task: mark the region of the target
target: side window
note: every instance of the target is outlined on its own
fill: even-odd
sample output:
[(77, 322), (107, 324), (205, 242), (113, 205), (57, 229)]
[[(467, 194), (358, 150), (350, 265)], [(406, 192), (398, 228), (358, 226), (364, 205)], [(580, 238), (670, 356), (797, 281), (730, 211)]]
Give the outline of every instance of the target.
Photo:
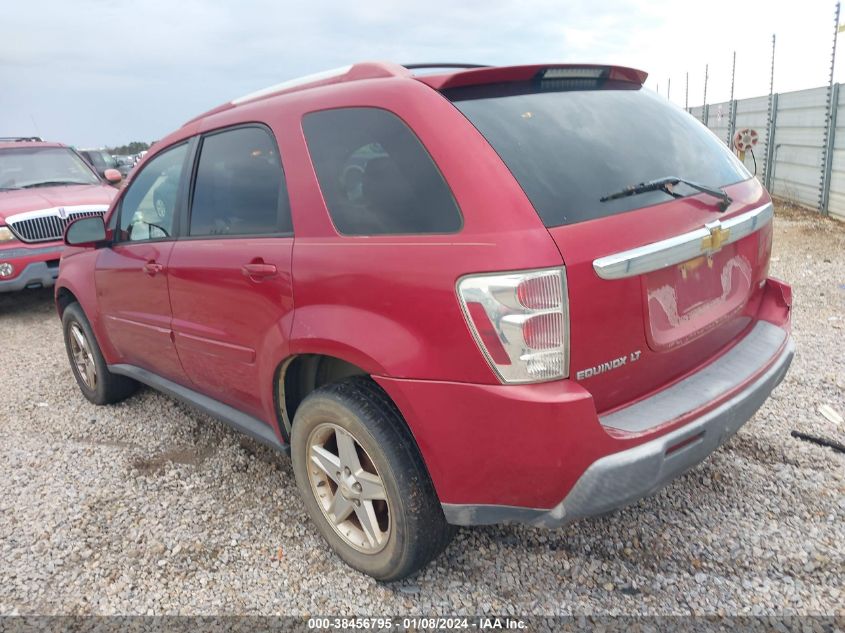
[(175, 215), (174, 213), (183, 164), (187, 154), (187, 142), (174, 148), (166, 150), (149, 161), (129, 186), (122, 201), (120, 213), (120, 241), (133, 241), (169, 238), (173, 233)]
[(275, 142), (269, 131), (258, 127), (242, 127), (206, 136), (202, 142), (193, 195), (189, 231), (191, 236), (234, 235), (252, 235), (286, 233), (292, 230), (291, 218), (283, 170)]
[(303, 129), (321, 189), (333, 222), (340, 233), (354, 235), (451, 233), (460, 230), (462, 223), (460, 212), (449, 188), (427, 151), (413, 132), (395, 115), (383, 109), (362, 107), (327, 110), (307, 114), (303, 120)]

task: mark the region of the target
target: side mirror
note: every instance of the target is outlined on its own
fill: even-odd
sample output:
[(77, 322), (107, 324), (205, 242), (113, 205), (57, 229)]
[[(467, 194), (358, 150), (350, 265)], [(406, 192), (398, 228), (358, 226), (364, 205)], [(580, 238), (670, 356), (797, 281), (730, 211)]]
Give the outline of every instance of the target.
[(120, 182), (122, 179), (122, 175), (117, 169), (109, 168), (104, 171), (104, 178), (109, 182), (114, 184)]
[(79, 218), (73, 221), (67, 226), (64, 236), (64, 241), (67, 246), (88, 247), (93, 247), (106, 241), (106, 228), (102, 217), (98, 216)]

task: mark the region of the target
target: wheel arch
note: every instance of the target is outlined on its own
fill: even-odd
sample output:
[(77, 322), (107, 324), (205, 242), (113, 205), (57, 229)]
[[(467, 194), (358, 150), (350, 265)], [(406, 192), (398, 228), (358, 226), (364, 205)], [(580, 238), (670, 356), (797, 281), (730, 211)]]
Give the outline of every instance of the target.
[(353, 375), (370, 376), (372, 372), (353, 362), (333, 355), (318, 353), (298, 353), (290, 356), (277, 366), (274, 378), (274, 401), (279, 424), (288, 442), (296, 410), (305, 397), (319, 387), (336, 382)]
[(55, 293), (55, 302), (57, 311), (60, 318), (62, 317), (66, 308), (73, 303), (79, 303), (79, 299), (77, 297), (71, 290), (64, 286), (57, 286)]
[(402, 425), (413, 443), (438, 497), (437, 487), (429, 469), (426, 456), (399, 402), (387, 391), (382, 383), (374, 377), (373, 373), (345, 359), (325, 354), (315, 353), (303, 353), (290, 356), (277, 366), (274, 388), (274, 398), (278, 423), (284, 439), (289, 444), (293, 420), (297, 408), (309, 393), (320, 387), (354, 376), (363, 376), (368, 378), (396, 408)]

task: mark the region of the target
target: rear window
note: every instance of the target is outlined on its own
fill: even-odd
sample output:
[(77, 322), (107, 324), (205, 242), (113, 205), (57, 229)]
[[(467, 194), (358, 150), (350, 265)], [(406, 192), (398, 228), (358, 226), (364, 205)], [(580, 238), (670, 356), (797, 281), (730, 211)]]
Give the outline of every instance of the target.
[(340, 233), (350, 235), (408, 234), (452, 233), (460, 230), (462, 223), (460, 212), (449, 188), (423, 145), (402, 120), (388, 111), (376, 108), (359, 107), (327, 110), (307, 114), (303, 120), (303, 129), (322, 192), (334, 225)]
[[(561, 90), (557, 81), (553, 91), (536, 84), (510, 84), (454, 89), (444, 93), (485, 137), (507, 165), (548, 227), (569, 224), (616, 214), (671, 200), (670, 195), (658, 191), (600, 203), (601, 197), (641, 182), (673, 176), (712, 186), (723, 186), (747, 179), (751, 175), (718, 138), (688, 114), (653, 92), (627, 83), (609, 82), (599, 89)], [(684, 195), (698, 193), (679, 183), (674, 190)]]

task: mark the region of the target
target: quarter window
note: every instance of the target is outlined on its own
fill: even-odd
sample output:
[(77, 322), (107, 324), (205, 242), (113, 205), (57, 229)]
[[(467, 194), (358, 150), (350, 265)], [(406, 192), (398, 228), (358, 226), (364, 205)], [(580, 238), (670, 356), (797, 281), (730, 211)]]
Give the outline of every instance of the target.
[(170, 238), (173, 234), (175, 222), (175, 209), (178, 190), (188, 146), (183, 144), (163, 152), (152, 159), (131, 183), (124, 196), (121, 207), (121, 240), (133, 241)]
[(307, 114), (303, 120), (303, 129), (322, 192), (333, 222), (340, 233), (354, 235), (451, 233), (460, 230), (462, 223), (460, 212), (449, 188), (424, 146), (404, 122), (395, 115), (383, 109), (362, 107), (326, 110)]
[(282, 166), (275, 141), (269, 132), (263, 128), (251, 126), (233, 129), (207, 136), (203, 139), (196, 176), (190, 222), (190, 236), (251, 235), (288, 233), (292, 231), (290, 211)]

